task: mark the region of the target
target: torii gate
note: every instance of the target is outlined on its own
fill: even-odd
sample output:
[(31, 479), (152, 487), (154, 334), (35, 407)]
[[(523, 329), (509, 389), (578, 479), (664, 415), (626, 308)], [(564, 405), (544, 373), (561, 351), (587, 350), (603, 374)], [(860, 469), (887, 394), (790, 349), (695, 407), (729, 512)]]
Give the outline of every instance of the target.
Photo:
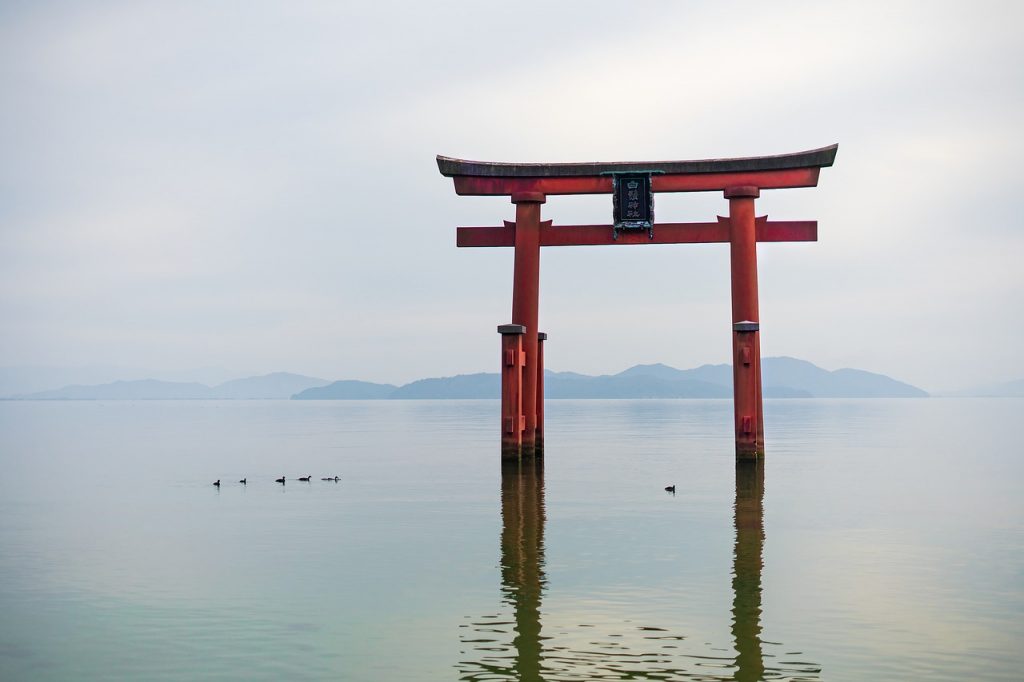
[[(452, 177), (457, 195), (508, 195), (516, 208), (515, 222), (504, 221), (504, 227), (458, 227), (458, 247), (514, 246), (512, 324), (497, 327), (502, 336), (502, 458), (515, 458), (542, 453), (544, 424), (543, 379), (543, 342), (547, 335), (538, 331), (540, 246), (694, 243), (729, 243), (731, 255), (735, 436), (737, 461), (763, 459), (764, 448), (756, 252), (756, 242), (817, 241), (817, 221), (772, 221), (754, 215), (754, 202), (761, 190), (817, 186), (820, 169), (832, 165), (839, 145), (785, 155), (690, 161), (535, 164), (479, 162), (436, 156), (441, 175)], [(729, 217), (706, 223), (655, 223), (652, 198), (656, 192), (722, 191), (729, 202)], [(559, 226), (540, 220), (540, 207), (548, 195), (613, 194), (614, 224)]]

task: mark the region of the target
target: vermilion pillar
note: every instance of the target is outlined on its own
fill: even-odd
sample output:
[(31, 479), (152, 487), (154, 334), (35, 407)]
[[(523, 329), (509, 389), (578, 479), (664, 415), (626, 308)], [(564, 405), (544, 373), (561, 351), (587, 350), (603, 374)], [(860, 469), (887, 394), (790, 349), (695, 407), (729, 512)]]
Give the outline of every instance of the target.
[(725, 189), (724, 193), (730, 204), (730, 237), (733, 337), (734, 405), (736, 447), (736, 460), (755, 460), (764, 456), (763, 418), (762, 411), (756, 245), (754, 201), (760, 194), (757, 186), (738, 186)]
[(547, 334), (542, 332), (538, 334), (537, 369), (537, 398), (536, 405), (537, 421), (535, 447), (537, 455), (543, 454), (544, 440), (544, 343), (547, 338)]
[(526, 424), (523, 412), (523, 369), (525, 357), (523, 349), (524, 326), (516, 324), (499, 325), (497, 329), (502, 336), (501, 365), (501, 452), (503, 460), (518, 460), (521, 454), (523, 430)]
[(525, 417), (525, 428), (522, 435), (522, 455), (533, 455), (536, 443), (538, 386), (538, 342), (540, 240), (540, 205), (546, 201), (545, 194), (534, 192), (513, 193), (510, 198), (516, 206), (512, 315), (512, 323), (525, 326), (523, 345), (526, 361), (523, 371), (522, 403)]

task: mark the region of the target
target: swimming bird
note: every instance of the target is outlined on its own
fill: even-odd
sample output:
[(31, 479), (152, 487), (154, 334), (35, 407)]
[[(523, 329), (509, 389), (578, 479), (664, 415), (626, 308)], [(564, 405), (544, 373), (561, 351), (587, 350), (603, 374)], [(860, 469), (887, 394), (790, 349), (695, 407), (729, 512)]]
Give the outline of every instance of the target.
[(675, 484), (672, 484), (672, 485), (665, 487), (665, 491), (675, 494), (676, 490), (676, 488)]
[(340, 480), (338, 476), (334, 476), (336, 477), (326, 477), (320, 479), (323, 481), (332, 481), (337, 482)]
[(245, 485), (247, 484), (247, 479), (245, 478), (239, 480), (239, 483)]
[(275, 480), (275, 482), (277, 482), (283, 484), (285, 483), (285, 477), (283, 476)]
[(217, 479), (212, 485), (219, 488), (220, 486), (220, 479)]
[(310, 482), (311, 478), (311, 475), (307, 475), (306, 477), (299, 477), (298, 480), (304, 482)]

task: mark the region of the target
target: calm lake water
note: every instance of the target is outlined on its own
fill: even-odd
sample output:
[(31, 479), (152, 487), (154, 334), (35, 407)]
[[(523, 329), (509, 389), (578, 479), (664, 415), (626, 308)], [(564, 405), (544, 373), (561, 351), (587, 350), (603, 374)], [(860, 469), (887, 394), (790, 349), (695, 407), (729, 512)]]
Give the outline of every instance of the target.
[(1024, 675), (1024, 470), (1017, 432), (1024, 399), (767, 400), (767, 462), (761, 471), (733, 466), (730, 401), (549, 401), (544, 465), (501, 470), (495, 401), (0, 402), (0, 680), (16, 680), (757, 680), (1020, 680)]

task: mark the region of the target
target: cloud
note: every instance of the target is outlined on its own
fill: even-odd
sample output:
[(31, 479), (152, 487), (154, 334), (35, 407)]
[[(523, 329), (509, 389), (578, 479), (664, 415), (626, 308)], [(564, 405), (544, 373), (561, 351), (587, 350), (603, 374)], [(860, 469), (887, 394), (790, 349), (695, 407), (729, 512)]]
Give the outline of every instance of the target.
[[(476, 3), (374, 4), (125, 3), (7, 6), (0, 27), (0, 84), (18, 105), (0, 110), (0, 285), (0, 312), (8, 325), (0, 349), (11, 362), (173, 362), (179, 367), (233, 362), (244, 357), (254, 370), (289, 369), (301, 355), (307, 372), (401, 381), (424, 375), (490, 368), (494, 325), (508, 320), (512, 254), (453, 248), (456, 224), (497, 224), (513, 215), (507, 199), (457, 197), (432, 164), (435, 153), (507, 161), (690, 158), (780, 153), (840, 142), (840, 155), (815, 189), (764, 193), (758, 211), (778, 218), (819, 219), (819, 244), (764, 245), (760, 259), (766, 348), (833, 366), (853, 363), (925, 385), (956, 385), (1024, 372), (1011, 349), (1023, 328), (1006, 318), (1024, 284), (1011, 254), (1020, 252), (1019, 223), (1009, 199), (1017, 187), (1024, 58), (1015, 30), (1022, 11), (1009, 2), (983, 7), (934, 3), (926, 14), (912, 3), (650, 4), (625, 9), (620, 4), (489, 6)], [(542, 319), (553, 339), (548, 358), (580, 371), (615, 371), (632, 362), (662, 361), (682, 367), (726, 358), (729, 276), (723, 246), (650, 249), (566, 249), (544, 253)], [(728, 210), (720, 195), (658, 196), (660, 219), (707, 220)], [(552, 197), (544, 213), (561, 223), (608, 221), (608, 197)], [(607, 327), (599, 341), (587, 336), (599, 321)]]

